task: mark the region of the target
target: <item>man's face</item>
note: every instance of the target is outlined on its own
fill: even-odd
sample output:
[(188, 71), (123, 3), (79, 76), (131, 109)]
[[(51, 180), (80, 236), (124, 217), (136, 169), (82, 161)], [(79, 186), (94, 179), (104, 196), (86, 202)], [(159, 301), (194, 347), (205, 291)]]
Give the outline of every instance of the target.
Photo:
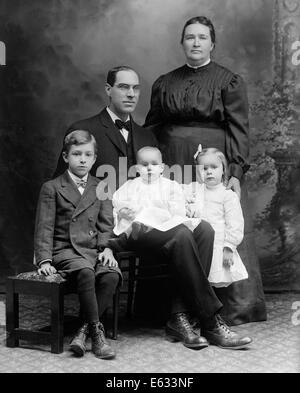
[(140, 88), (138, 75), (132, 70), (125, 70), (119, 71), (116, 75), (116, 80), (113, 86), (106, 84), (106, 93), (110, 99), (110, 103), (109, 107), (117, 116), (121, 117), (128, 114), (132, 113), (135, 109), (138, 102), (139, 97), (140, 93)]
[(70, 149), (68, 153), (64, 152), (63, 155), (64, 161), (68, 164), (70, 172), (79, 177), (79, 178), (83, 178), (87, 174), (88, 174), (92, 167), (95, 162), (96, 158), (94, 146), (92, 142), (79, 145), (71, 145)]

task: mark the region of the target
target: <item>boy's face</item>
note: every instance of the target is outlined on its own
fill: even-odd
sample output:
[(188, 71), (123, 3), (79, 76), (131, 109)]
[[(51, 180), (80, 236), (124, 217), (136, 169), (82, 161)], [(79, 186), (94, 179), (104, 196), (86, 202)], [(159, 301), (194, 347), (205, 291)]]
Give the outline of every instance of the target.
[(66, 163), (68, 163), (70, 172), (79, 177), (79, 178), (83, 178), (87, 174), (88, 174), (96, 160), (96, 155), (94, 150), (94, 146), (92, 142), (84, 144), (78, 145), (71, 145), (70, 149), (68, 153), (64, 152), (63, 154), (63, 158)]
[(145, 182), (151, 183), (158, 179), (162, 173), (164, 169), (164, 165), (162, 162), (159, 152), (152, 150), (146, 150), (138, 154), (138, 159), (137, 170), (140, 175)]

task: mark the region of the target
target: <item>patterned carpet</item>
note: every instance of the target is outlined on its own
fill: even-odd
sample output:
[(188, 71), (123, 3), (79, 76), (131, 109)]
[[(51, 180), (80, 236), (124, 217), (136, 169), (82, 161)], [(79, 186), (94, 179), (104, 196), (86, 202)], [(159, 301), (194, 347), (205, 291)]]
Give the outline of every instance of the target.
[[(51, 354), (48, 346), (38, 345), (22, 342), (20, 348), (6, 348), (5, 343), (5, 297), (0, 295), (0, 373), (20, 372), (25, 373), (157, 373), (186, 373), (249, 373), (253, 372), (262, 373), (300, 373), (300, 313), (296, 314), (296, 309), (300, 310), (300, 294), (266, 295), (269, 318), (267, 322), (242, 325), (234, 329), (240, 333), (251, 336), (254, 340), (249, 349), (237, 351), (225, 350), (212, 346), (199, 351), (188, 350), (179, 343), (171, 343), (164, 339), (164, 328), (152, 328), (122, 319), (118, 341), (111, 341), (118, 354), (115, 360), (107, 361), (96, 359), (91, 352), (87, 352), (84, 358), (75, 358), (68, 350), (69, 337), (65, 337), (65, 352), (59, 355)], [(47, 303), (44, 299), (39, 301), (27, 297), (22, 299), (21, 306), (21, 327), (33, 326), (37, 327), (47, 325), (49, 319)], [(65, 314), (71, 315), (78, 311), (76, 298), (71, 296), (66, 299), (66, 307)]]

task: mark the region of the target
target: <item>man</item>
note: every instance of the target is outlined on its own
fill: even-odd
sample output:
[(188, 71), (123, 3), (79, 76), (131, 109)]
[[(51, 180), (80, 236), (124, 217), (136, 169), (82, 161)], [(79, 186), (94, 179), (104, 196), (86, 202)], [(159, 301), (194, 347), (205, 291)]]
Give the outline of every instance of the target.
[[(67, 132), (67, 134), (75, 130), (86, 130), (93, 134), (99, 147), (99, 153), (92, 174), (102, 179), (106, 179), (112, 190), (114, 191), (127, 180), (128, 171), (136, 164), (136, 152), (141, 148), (145, 146), (156, 146), (157, 144), (155, 137), (150, 131), (137, 125), (133, 120), (131, 115), (134, 111), (139, 100), (140, 90), (139, 76), (132, 68), (125, 66), (120, 66), (112, 69), (108, 72), (105, 90), (109, 100), (109, 105), (105, 108), (97, 115), (77, 122), (71, 125)], [(62, 173), (66, 168), (61, 154), (55, 173), (55, 177)]]

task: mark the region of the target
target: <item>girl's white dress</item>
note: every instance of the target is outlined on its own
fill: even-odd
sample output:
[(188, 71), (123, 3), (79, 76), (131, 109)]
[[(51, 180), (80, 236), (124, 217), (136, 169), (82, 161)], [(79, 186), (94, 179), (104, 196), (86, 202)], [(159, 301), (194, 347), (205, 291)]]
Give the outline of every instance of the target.
[[(211, 224), (215, 232), (214, 248), (211, 268), (208, 279), (213, 286), (218, 287), (224, 287), (228, 286), (233, 282), (243, 280), (248, 278), (248, 274), (244, 265), (237, 251), (237, 246), (242, 242), (244, 234), (244, 220), (242, 210), (239, 199), (236, 193), (231, 190), (227, 190), (223, 184), (208, 188), (205, 184), (193, 183), (185, 187), (186, 198), (193, 199), (201, 218)], [(233, 252), (233, 258), (234, 264), (229, 268), (223, 266), (223, 247), (229, 247)], [(193, 219), (195, 228), (199, 219)]]
[[(114, 232), (117, 236), (124, 232), (129, 236), (131, 232), (133, 222), (137, 222), (145, 225), (150, 229), (154, 228), (161, 231), (167, 231), (181, 224), (185, 224), (191, 220), (185, 216), (185, 196), (181, 186), (176, 182), (162, 177), (150, 184), (143, 181), (141, 177), (136, 178), (128, 181), (124, 184), (114, 193), (112, 201), (113, 205), (114, 223)], [(132, 209), (136, 212), (136, 216), (134, 220), (129, 220), (119, 217), (119, 211), (124, 208), (128, 208)]]

